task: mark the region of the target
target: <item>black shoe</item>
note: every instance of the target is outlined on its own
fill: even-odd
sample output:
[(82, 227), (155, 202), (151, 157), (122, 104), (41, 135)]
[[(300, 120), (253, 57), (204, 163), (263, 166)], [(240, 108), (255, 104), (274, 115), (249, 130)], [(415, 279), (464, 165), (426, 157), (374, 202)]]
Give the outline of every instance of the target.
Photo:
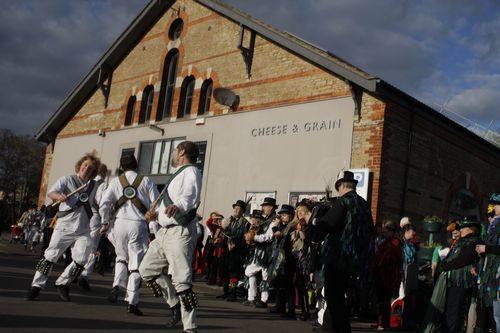
[(178, 304), (171, 308), (172, 313), (170, 319), (167, 323), (167, 328), (172, 328), (180, 322), (181, 318), (181, 310), (179, 302)]
[(226, 299), (226, 301), (231, 302), (236, 302), (237, 300), (237, 298), (235, 294), (229, 294)]
[(135, 305), (129, 304), (127, 308), (127, 313), (129, 314), (133, 314), (137, 316), (143, 316), (143, 312)]
[(112, 303), (116, 303), (118, 299), (119, 293), (119, 288), (118, 286), (114, 286), (111, 291), (109, 297), (108, 295), (108, 300)]
[(256, 300), (255, 302), (254, 300), (255, 307), (258, 308), (267, 308), (267, 303), (265, 302), (260, 301), (262, 300)]
[(55, 285), (56, 288), (58, 292), (59, 296), (63, 301), (68, 302), (71, 300), (69, 294), (69, 286), (67, 285)]
[(41, 289), (40, 287), (32, 286), (29, 290), (27, 295), (25, 298), (26, 301), (31, 301), (37, 298), (39, 294)]
[(85, 278), (80, 278), (78, 281), (78, 285), (85, 291), (90, 292), (91, 290), (91, 288), (89, 284), (87, 279)]

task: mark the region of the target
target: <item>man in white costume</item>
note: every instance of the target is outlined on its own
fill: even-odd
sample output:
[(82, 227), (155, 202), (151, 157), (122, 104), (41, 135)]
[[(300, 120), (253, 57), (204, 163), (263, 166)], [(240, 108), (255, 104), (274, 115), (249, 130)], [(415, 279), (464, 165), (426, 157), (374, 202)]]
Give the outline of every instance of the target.
[[(79, 286), (86, 291), (91, 291), (89, 283), (89, 277), (93, 271), (96, 261), (96, 253), (101, 237), (100, 229), (101, 227), (101, 219), (100, 215), (95, 215), (91, 218), (90, 223), (91, 249), (88, 260), (80, 277), (78, 281)], [(95, 180), (97, 189), (96, 192), (95, 201), (98, 207), (99, 207), (104, 193), (107, 188), (107, 184), (105, 181), (108, 169), (104, 163), (101, 163), (97, 175), (94, 180)]]
[[(95, 195), (97, 188), (93, 179), (95, 177), (101, 161), (92, 154), (86, 154), (76, 163), (75, 168), (76, 175), (62, 177), (48, 190), (48, 197), (55, 202), (60, 201), (57, 223), (48, 247), (45, 251), (42, 259), (38, 262), (33, 280), (26, 300), (34, 300), (39, 294), (41, 289), (44, 289), (53, 266), (64, 252), (71, 246), (73, 261), (66, 268), (56, 281), (55, 286), (61, 299), (65, 301), (70, 301), (69, 286), (73, 280), (77, 279), (83, 270), (91, 249), (90, 228), (90, 220), (93, 216), (98, 214), (97, 207), (95, 203)], [(83, 188), (78, 193), (71, 196), (66, 196), (78, 188)]]
[(198, 303), (192, 288), (192, 261), (197, 239), (197, 223), (196, 210), (200, 202), (201, 173), (195, 165), (199, 152), (197, 145), (189, 141), (183, 141), (175, 148), (172, 157), (171, 165), (177, 169), (167, 184), (159, 207), (155, 212), (149, 211), (147, 215), (148, 219), (153, 220), (157, 219), (162, 227), (156, 234), (155, 240), (151, 242), (148, 250), (139, 268), (140, 274), (157, 297), (165, 297), (172, 311), (172, 317), (167, 324), (168, 328), (174, 327), (182, 318), (184, 332), (196, 332), (196, 310)]
[(142, 317), (143, 313), (138, 309), (140, 284), (141, 280), (138, 269), (147, 249), (149, 230), (144, 216), (159, 194), (154, 183), (148, 178), (137, 174), (137, 161), (133, 155), (124, 155), (120, 160), (120, 166), (124, 173), (111, 181), (101, 201), (100, 212), (102, 219), (101, 233), (107, 233), (111, 228), (111, 234), (110, 240), (114, 246), (116, 254), (115, 273), (112, 290), (108, 299), (115, 304), (117, 300), (120, 288), (127, 290), (125, 299), (128, 303), (127, 312)]

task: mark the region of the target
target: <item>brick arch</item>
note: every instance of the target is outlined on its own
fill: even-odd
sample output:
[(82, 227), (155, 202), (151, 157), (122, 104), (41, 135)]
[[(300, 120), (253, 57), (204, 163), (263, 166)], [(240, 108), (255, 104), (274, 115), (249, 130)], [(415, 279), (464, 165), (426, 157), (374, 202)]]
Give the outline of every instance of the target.
[[(161, 82), (163, 78), (163, 74), (164, 68), (166, 64), (166, 60), (168, 53), (174, 49), (177, 49), (178, 53), (178, 63), (177, 65), (178, 71), (176, 79), (180, 77), (179, 73), (182, 72), (184, 60), (185, 50), (184, 46), (181, 44), (175, 48), (171, 48), (165, 47), (165, 49), (162, 53), (162, 59), (159, 72), (159, 76), (157, 82), (160, 82), (161, 87)], [(176, 87), (174, 90), (174, 93), (172, 105), (172, 109), (171, 118), (173, 115), (175, 110), (177, 110), (180, 96), (180, 90), (182, 89)], [(151, 119), (155, 119), (158, 111), (158, 107), (160, 91), (157, 92), (159, 93), (155, 93), (155, 100), (153, 112), (155, 117)], [(168, 36), (167, 38), (167, 44), (168, 42)], [(164, 121), (165, 119), (161, 120)]]
[[(148, 86), (153, 86), (153, 91), (154, 91), (154, 87), (159, 80), (157, 77), (156, 80), (149, 81), (149, 78), (144, 78), (141, 82), (136, 88), (136, 94), (135, 92), (136, 97), (139, 92), (144, 92), (145, 88)], [(158, 100), (158, 93), (154, 92), (152, 111), (151, 113), (149, 122), (153, 122), (155, 118), (154, 117), (156, 114), (155, 109), (156, 111)], [(135, 112), (133, 122), (134, 126), (138, 124), (141, 105), (142, 103), (142, 95), (140, 100), (137, 97), (136, 104), (136, 108), (138, 107), (139, 112)], [(128, 99), (128, 97), (125, 101), (125, 108), (126, 110), (126, 106)], [(130, 96), (132, 95), (130, 91)]]
[[(451, 204), (455, 193), (462, 189), (466, 189), (470, 191), (473, 195), (479, 207), (483, 207), (482, 202), (483, 198), (478, 184), (472, 175), (470, 175), (470, 179), (469, 188), (466, 187), (467, 179), (467, 173), (463, 173), (455, 178), (450, 185), (446, 194), (443, 204), (442, 218), (448, 219)], [(480, 209), (481, 219), (484, 219), (484, 213), (482, 209)]]
[(187, 11), (180, 11), (179, 15), (178, 16), (173, 12), (171, 12), (171, 16), (170, 17), (165, 24), (163, 31), (164, 31), (163, 38), (165, 45), (167, 45), (170, 41), (168, 34), (170, 28), (172, 24), (175, 20), (179, 18), (183, 20), (183, 30), (180, 35), (179, 39), (182, 43), (183, 38), (185, 37), (189, 28), (189, 15), (185, 12)]
[[(125, 121), (127, 111), (128, 103), (131, 97), (133, 96), (137, 97), (137, 93), (133, 94), (131, 89), (129, 90), (127, 94), (125, 96), (124, 103), (121, 105), (120, 110), (121, 110), (120, 114), (119, 123), (120, 125), (117, 127), (121, 128), (125, 128)], [(126, 127), (131, 127), (137, 124), (136, 120), (138, 103), (140, 107), (140, 101), (136, 100), (134, 108), (134, 115), (132, 120), (131, 125), (127, 126)]]

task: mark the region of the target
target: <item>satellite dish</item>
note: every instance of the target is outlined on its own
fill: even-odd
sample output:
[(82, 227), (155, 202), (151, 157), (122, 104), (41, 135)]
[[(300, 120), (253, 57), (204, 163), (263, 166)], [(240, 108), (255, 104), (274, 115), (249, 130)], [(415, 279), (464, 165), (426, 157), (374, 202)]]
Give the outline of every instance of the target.
[(239, 104), (239, 96), (235, 94), (232, 90), (225, 88), (216, 88), (213, 93), (215, 100), (220, 104), (228, 106), (234, 108)]

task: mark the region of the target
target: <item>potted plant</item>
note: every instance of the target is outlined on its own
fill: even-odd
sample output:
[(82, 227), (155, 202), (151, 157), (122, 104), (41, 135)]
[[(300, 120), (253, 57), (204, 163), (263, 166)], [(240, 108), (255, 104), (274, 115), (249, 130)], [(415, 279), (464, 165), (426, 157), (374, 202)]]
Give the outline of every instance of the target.
[(423, 221), (423, 230), (430, 233), (431, 234), (435, 233), (439, 233), (444, 223), (443, 219), (438, 216), (432, 215), (434, 216), (426, 216)]

